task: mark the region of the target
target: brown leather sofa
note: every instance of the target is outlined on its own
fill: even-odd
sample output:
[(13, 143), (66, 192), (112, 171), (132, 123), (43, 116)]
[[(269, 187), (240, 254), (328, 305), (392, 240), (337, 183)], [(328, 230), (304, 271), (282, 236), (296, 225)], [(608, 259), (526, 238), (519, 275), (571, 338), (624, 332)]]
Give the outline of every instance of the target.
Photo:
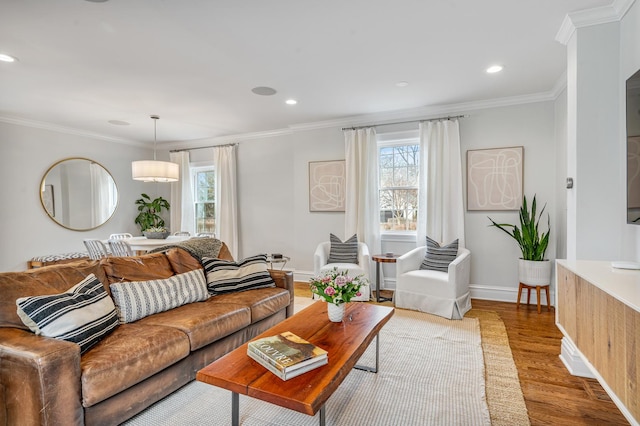
[[(0, 425), (100, 425), (119, 424), (193, 380), (198, 370), (293, 314), (293, 277), (290, 271), (270, 271), (277, 287), (256, 289), (211, 297), (207, 301), (192, 303), (146, 317), (134, 322), (120, 325), (96, 345), (81, 355), (79, 346), (74, 343), (35, 335), (24, 326), (17, 315), (15, 301), (18, 297), (60, 293), (70, 288), (91, 273), (95, 274), (109, 291), (108, 284), (113, 282), (161, 279), (201, 267), (199, 261), (179, 247), (165, 252), (127, 258), (107, 258), (100, 261), (82, 261), (19, 272), (0, 273)], [(231, 258), (224, 244), (219, 258)]]

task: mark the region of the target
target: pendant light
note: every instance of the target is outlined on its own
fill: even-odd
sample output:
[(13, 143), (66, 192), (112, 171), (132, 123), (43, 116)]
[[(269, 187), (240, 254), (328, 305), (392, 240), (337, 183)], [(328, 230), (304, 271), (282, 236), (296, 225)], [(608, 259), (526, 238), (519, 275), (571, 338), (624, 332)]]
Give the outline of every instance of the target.
[(150, 118), (154, 120), (154, 154), (152, 162), (148, 160), (134, 161), (132, 163), (132, 179), (147, 182), (175, 182), (179, 180), (179, 165), (173, 162), (157, 161), (156, 156), (157, 128), (157, 121), (160, 117), (156, 115), (151, 115)]

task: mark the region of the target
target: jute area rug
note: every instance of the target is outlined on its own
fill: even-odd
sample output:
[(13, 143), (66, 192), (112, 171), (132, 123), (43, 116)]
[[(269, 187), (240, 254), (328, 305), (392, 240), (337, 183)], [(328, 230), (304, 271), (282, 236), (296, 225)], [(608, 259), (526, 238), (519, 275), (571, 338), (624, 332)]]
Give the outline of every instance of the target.
[[(528, 425), (529, 421), (503, 324), (495, 312), (477, 311), (460, 321), (451, 321), (435, 316), (396, 308), (395, 314), (380, 332), (380, 371), (375, 374), (354, 369), (326, 403), (327, 424), (344, 426), (377, 425)], [(125, 423), (130, 426), (189, 425), (231, 425), (231, 392), (195, 380)], [(318, 414), (313, 417), (240, 395), (240, 424), (248, 426), (301, 426), (318, 424)], [(360, 364), (373, 366), (375, 362), (375, 347), (373, 343), (360, 360)], [(308, 298), (296, 297), (296, 311), (314, 302)], [(501, 370), (498, 374), (485, 374), (494, 369)], [(504, 338), (499, 338), (501, 324)], [(503, 368), (510, 363), (513, 369)]]

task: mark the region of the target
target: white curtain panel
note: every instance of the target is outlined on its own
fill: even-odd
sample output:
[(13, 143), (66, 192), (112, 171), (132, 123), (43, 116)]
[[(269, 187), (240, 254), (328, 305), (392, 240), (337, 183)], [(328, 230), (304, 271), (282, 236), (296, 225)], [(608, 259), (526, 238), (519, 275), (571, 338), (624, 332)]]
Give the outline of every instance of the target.
[(217, 238), (225, 242), (234, 258), (238, 260), (237, 193), (237, 169), (236, 156), (237, 149), (236, 145), (228, 145), (214, 148), (214, 164), (216, 176), (216, 205), (215, 209)]
[(446, 244), (459, 238), (459, 247), (465, 247), (462, 169), (460, 146), (459, 124), (456, 118), (447, 120), (420, 122), (420, 177), (417, 234), (417, 246), (422, 246), (426, 244), (425, 239), (427, 235), (435, 240)]
[(90, 164), (90, 176), (92, 200), (91, 199), (92, 207), (91, 226), (94, 227), (101, 225), (109, 218), (111, 205), (109, 196), (110, 182), (109, 176), (99, 164), (92, 162)]
[(193, 189), (190, 167), (190, 159), (188, 151), (170, 152), (170, 161), (179, 164), (179, 182), (171, 182), (170, 209), (170, 220), (172, 232), (187, 231), (194, 235), (195, 230), (195, 213)]
[[(375, 128), (365, 128), (363, 129), (352, 129), (344, 131), (345, 141), (346, 185), (345, 232), (344, 239), (357, 233), (358, 240), (366, 243), (371, 254), (376, 254), (381, 252), (380, 236), (378, 193), (378, 151)], [(375, 276), (372, 270), (369, 276)]]

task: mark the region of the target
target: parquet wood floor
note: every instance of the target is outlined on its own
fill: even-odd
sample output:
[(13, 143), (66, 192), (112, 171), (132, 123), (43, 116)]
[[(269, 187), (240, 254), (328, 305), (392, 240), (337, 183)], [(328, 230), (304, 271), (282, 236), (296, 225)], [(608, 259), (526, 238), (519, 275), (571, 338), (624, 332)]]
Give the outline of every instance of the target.
[[(473, 299), (472, 306), (476, 309), (497, 311), (505, 324), (530, 419), (532, 425), (625, 425), (629, 424), (596, 379), (588, 379), (572, 376), (559, 358), (562, 335), (555, 324), (555, 312), (553, 308), (549, 313), (545, 307), (539, 315), (535, 305), (520, 305), (520, 309), (516, 309), (516, 303), (497, 302)], [(296, 295), (311, 296), (306, 282), (297, 282), (295, 289)], [(391, 301), (383, 304), (391, 306)]]

